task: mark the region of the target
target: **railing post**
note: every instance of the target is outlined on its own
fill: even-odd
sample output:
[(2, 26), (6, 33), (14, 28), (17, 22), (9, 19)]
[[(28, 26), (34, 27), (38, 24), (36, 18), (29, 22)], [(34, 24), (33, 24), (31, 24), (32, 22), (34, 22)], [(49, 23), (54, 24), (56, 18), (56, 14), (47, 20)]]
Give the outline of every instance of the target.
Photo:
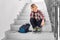
[(56, 0), (55, 1), (55, 26), (54, 35), (56, 39), (57, 40), (58, 40), (58, 4)]

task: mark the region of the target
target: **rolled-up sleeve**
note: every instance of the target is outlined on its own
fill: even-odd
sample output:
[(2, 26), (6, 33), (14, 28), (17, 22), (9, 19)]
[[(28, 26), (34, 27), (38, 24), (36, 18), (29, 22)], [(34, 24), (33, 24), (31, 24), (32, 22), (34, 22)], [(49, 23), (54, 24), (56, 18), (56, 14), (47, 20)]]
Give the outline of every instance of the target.
[(40, 10), (39, 12), (42, 17), (43, 20), (44, 18), (44, 16)]
[(30, 13), (30, 18), (32, 15), (32, 13)]
[(33, 16), (31, 11), (30, 16), (31, 19)]

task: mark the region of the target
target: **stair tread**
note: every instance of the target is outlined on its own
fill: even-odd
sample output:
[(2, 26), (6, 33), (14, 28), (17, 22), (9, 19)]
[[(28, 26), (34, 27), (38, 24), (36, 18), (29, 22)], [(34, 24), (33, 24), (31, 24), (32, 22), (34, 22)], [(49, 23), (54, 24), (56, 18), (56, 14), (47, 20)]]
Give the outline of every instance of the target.
[[(13, 40), (13, 38), (20, 39), (38, 39), (36, 38), (40, 39), (52, 39), (50, 40), (54, 39), (54, 34), (49, 32), (36, 33), (30, 32), (26, 33), (22, 33), (11, 31), (7, 31), (6, 34), (8, 37), (8, 38), (12, 38)], [(48, 38), (48, 37), (49, 37), (50, 38)]]
[[(14, 20), (15, 24), (19, 24), (30, 23), (30, 19), (28, 20), (24, 19), (26, 20), (21, 20), (23, 19), (19, 20), (21, 19), (16, 19)], [(46, 25), (51, 25), (50, 21), (48, 20), (46, 21), (45, 22)]]
[[(24, 24), (18, 24), (20, 25), (14, 24), (9, 25), (11, 26), (11, 30), (16, 31), (20, 30), (18, 29)], [(51, 25), (49, 23), (48, 25), (44, 25), (42, 28), (42, 31), (52, 31)], [(30, 26), (30, 29), (32, 29), (32, 26)]]

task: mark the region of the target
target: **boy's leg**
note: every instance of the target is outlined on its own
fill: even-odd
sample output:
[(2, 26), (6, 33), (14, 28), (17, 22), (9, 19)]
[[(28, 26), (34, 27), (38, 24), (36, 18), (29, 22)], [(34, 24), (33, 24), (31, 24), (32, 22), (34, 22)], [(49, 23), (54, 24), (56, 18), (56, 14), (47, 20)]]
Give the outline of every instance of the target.
[(41, 27), (42, 19), (41, 19), (37, 21), (37, 26), (41, 28), (42, 26)]
[(39, 33), (42, 29), (41, 30), (42, 26), (41, 25), (42, 19), (41, 19), (37, 21), (37, 26), (38, 26), (37, 30)]
[(36, 26), (36, 21), (33, 17), (32, 19), (31, 17), (30, 22), (33, 28), (37, 27)]

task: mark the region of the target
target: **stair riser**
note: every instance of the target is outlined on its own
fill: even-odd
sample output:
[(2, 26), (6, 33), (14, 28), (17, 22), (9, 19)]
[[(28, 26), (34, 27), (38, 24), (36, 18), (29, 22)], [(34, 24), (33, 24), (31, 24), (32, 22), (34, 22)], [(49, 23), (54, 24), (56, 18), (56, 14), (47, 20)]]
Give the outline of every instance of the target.
[(15, 22), (14, 24), (18, 25), (22, 25), (30, 22)]
[(26, 15), (26, 16), (31, 14), (27, 14), (23, 13), (25, 14), (20, 14), (22, 17), (22, 15)]
[(19, 16), (21, 15), (17, 15), (17, 19), (22, 20), (29, 20), (31, 18), (23, 15)]
[(18, 31), (19, 29), (22, 25), (10, 25), (10, 30), (13, 31)]
[[(46, 32), (52, 31), (52, 29), (51, 25), (48, 24), (48, 25), (42, 27), (42, 31), (48, 31)], [(19, 29), (22, 25), (11, 25), (10, 27), (12, 28), (9, 30), (14, 31), (18, 31)], [(32, 29), (32, 28), (31, 27), (31, 29)], [(49, 29), (48, 30), (48, 28), (49, 28)]]
[[(12, 25), (14, 24), (10, 25), (10, 30), (13, 31), (18, 31), (19, 29), (22, 25)], [(30, 26), (29, 30), (33, 30), (32, 26), (30, 24)]]
[[(2, 39), (5, 40), (52, 40), (52, 39), (14, 39), (8, 38), (10, 39)], [(53, 40), (56, 40), (54, 38)]]
[[(18, 9), (20, 13), (26, 4), (25, 2), (22, 3), (22, 1), (20, 1), (17, 6), (18, 6), (19, 9)], [(21, 7), (20, 7), (21, 4)], [(22, 5), (23, 4), (23, 5)]]
[(13, 23), (18, 24), (24, 24), (29, 23), (29, 20), (15, 20), (15, 22)]
[[(30, 39), (32, 38), (31, 37), (28, 38), (28, 34), (26, 38), (25, 36), (24, 38), (22, 36), (18, 35), (20, 36), (16, 35), (18, 36), (11, 34), (6, 34), (7, 36), (6, 35), (7, 39), (17, 39), (22, 40), (20, 39), (24, 40), (23, 39)], [(36, 39), (37, 38), (33, 38), (32, 39)], [(23, 38), (19, 38), (21, 37), (22, 37)]]
[(29, 19), (30, 15), (23, 15), (25, 14), (21, 15), (17, 15), (17, 17), (27, 17), (28, 16)]
[[(51, 27), (50, 29), (48, 29), (49, 25), (48, 27), (46, 26), (45, 25), (43, 29), (42, 27), (42, 31), (51, 32), (52, 31)], [(17, 27), (13, 27), (12, 25), (11, 30), (14, 31), (18, 31), (21, 26)]]
[(29, 20), (26, 18), (16, 18), (19, 20)]
[[(30, 15), (29, 15), (21, 14), (23, 15), (18, 15), (19, 17), (23, 16), (24, 17), (28, 17), (26, 16), (30, 17)], [(45, 16), (46, 17), (49, 19), (49, 17)]]
[[(30, 16), (30, 14), (21, 14), (17, 16), (24, 16), (22, 17), (26, 16)], [(45, 15), (45, 17), (49, 18), (48, 15)]]
[(29, 21), (30, 17), (24, 16), (25, 17), (22, 16), (18, 16), (17, 19), (28, 19)]
[[(38, 37), (38, 40), (54, 40), (54, 37), (52, 33), (43, 33), (39, 34), (29, 33), (25, 34), (16, 32), (7, 32), (5, 33), (7, 38), (10, 39), (18, 39), (16, 40), (26, 39), (37, 40)], [(32, 38), (31, 36), (32, 34)], [(23, 35), (23, 36), (22, 37), (22, 35)], [(43, 37), (42, 38), (42, 36), (43, 36)], [(49, 37), (49, 38), (48, 39), (48, 37)]]
[(19, 22), (15, 22), (14, 24), (18, 25), (22, 25), (28, 23), (30, 22), (21, 22), (23, 23)]
[[(22, 20), (26, 19), (24, 20), (30, 20), (30, 17), (25, 17), (27, 16), (23, 17), (21, 16), (22, 17), (18, 17), (17, 19)], [(46, 19), (45, 17), (46, 21), (49, 21), (49, 18)]]
[[(30, 23), (29, 19), (28, 21), (21, 20), (23, 21), (15, 21), (14, 24), (23, 24)], [(50, 25), (52, 24), (48, 21), (49, 22), (45, 22), (45, 25)]]
[[(23, 20), (29, 20), (31, 18), (25, 18), (27, 17), (23, 18), (25, 17), (19, 17), (16, 19)], [(46, 21), (49, 21), (48, 17), (47, 19), (45, 18)]]
[[(30, 20), (30, 18), (29, 18), (24, 17), (26, 18), (22, 17), (23, 18), (20, 17), (16, 18), (19, 20)], [(48, 18), (46, 19), (45, 17), (45, 20), (50, 22)]]
[[(26, 19), (27, 20), (27, 19), (30, 19), (30, 16), (27, 15), (25, 16), (25, 15), (18, 16), (17, 19)], [(49, 17), (45, 17), (46, 20), (49, 21)], [(28, 16), (28, 17), (27, 17)]]
[[(42, 31), (44, 31), (51, 32), (52, 30), (52, 29), (51, 25), (45, 25), (47, 26), (43, 26)], [(49, 28), (51, 29), (48, 29)]]
[[(9, 38), (9, 39), (2, 39), (2, 40), (33, 40), (33, 39), (12, 39), (12, 38)], [(35, 39), (34, 40), (35, 40)]]

